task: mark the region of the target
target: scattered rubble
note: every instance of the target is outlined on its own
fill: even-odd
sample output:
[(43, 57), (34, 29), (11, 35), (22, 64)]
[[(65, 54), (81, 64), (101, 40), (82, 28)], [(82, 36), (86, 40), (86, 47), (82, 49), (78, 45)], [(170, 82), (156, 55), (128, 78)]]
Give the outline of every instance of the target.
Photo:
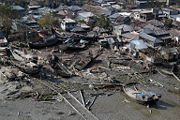
[[(102, 0), (100, 1), (90, 1), (89, 4), (69, 5), (53, 2), (53, 5), (38, 5), (28, 4), (24, 6), (13, 4), (9, 9), (17, 10), (18, 18), (12, 18), (12, 25), (9, 31), (6, 31), (6, 26), (0, 22), (1, 31), (0, 32), (0, 99), (14, 99), (30, 97), (40, 101), (45, 101), (56, 100), (61, 101), (64, 99), (79, 115), (84, 116), (79, 111), (87, 113), (87, 116), (93, 116), (94, 120), (98, 118), (89, 112), (99, 96), (104, 95), (111, 96), (114, 91), (124, 90), (125, 94), (138, 101), (149, 103), (158, 101), (161, 96), (157, 95), (153, 92), (148, 92), (126, 88), (125, 85), (134, 82), (148, 88), (148, 85), (161, 88), (166, 90), (168, 81), (162, 82), (157, 79), (149, 77), (158, 74), (164, 77), (172, 77), (180, 82), (180, 46), (179, 27), (177, 27), (180, 21), (180, 11), (175, 8), (164, 8), (160, 9), (157, 7), (151, 8), (146, 1), (143, 2), (145, 7), (143, 10), (141, 2), (136, 2), (140, 4), (133, 4), (125, 2), (119, 2), (108, 0)], [(70, 92), (75, 92), (80, 90), (81, 102), (74, 103), (70, 103), (64, 94), (68, 94), (75, 100)], [(47, 85), (41, 85), (39, 81), (55, 83), (57, 89), (51, 88)], [(89, 100), (85, 94), (86, 90), (94, 92)], [(177, 89), (169, 89), (168, 92), (179, 94), (179, 88)], [(78, 103), (85, 111), (75, 109)], [(74, 112), (70, 111), (68, 115), (74, 115)], [(48, 15), (52, 20), (45, 19)], [(130, 103), (126, 98), (123, 102)], [(103, 91), (102, 93), (97, 93), (98, 90)], [(1, 6), (9, 3), (4, 2)], [(151, 109), (149, 114), (153, 114)], [(111, 93), (106, 92), (110, 89)]]

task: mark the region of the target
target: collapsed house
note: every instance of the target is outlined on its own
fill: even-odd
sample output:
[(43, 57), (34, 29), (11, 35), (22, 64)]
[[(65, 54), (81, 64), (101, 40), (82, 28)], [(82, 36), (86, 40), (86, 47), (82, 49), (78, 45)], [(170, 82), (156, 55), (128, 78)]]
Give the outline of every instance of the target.
[(69, 31), (76, 27), (77, 24), (75, 20), (68, 18), (67, 18), (63, 19), (63, 21), (61, 23), (61, 28), (65, 31)]
[(165, 48), (160, 51), (161, 54), (163, 59), (167, 61), (167, 62), (171, 62), (171, 63), (175, 64), (179, 63), (180, 55), (178, 49), (177, 50), (174, 46), (173, 48)]
[(7, 45), (8, 47), (8, 42), (4, 34), (5, 33), (0, 32), (0, 56), (4, 56), (8, 54), (8, 48)]

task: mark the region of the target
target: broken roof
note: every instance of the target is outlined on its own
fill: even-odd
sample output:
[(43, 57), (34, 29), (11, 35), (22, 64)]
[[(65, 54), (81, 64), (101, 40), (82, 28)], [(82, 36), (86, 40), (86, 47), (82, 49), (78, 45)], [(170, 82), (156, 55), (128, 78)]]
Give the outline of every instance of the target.
[(73, 32), (84, 32), (85, 30), (81, 27), (78, 26), (74, 28), (70, 31)]
[(178, 50), (176, 49), (178, 48), (173, 47), (171, 48), (165, 48), (161, 50), (161, 53), (165, 53), (166, 55), (166, 53), (171, 54), (179, 54)]
[(160, 28), (150, 24), (147, 25), (143, 27), (146, 28), (148, 28), (152, 30), (159, 30)]
[(64, 22), (69, 23), (75, 23), (76, 21), (72, 19), (68, 18), (63, 19)]
[(136, 49), (144, 49), (148, 48), (144, 42), (143, 40), (134, 40), (130, 42), (130, 47), (133, 48), (134, 47)]
[(60, 5), (59, 7), (55, 8), (55, 11), (64, 10), (68, 9), (68, 6), (64, 5)]
[(160, 21), (153, 19), (155, 20), (151, 20), (147, 22), (150, 24), (158, 27), (163, 27), (164, 25), (164, 23)]
[(168, 31), (171, 35), (172, 36), (176, 37), (180, 37), (180, 31), (176, 29), (173, 29)]
[(116, 26), (113, 28), (117, 29), (125, 31), (123, 32), (128, 32), (129, 30), (129, 32), (133, 31), (133, 30), (132, 26), (124, 24)]
[(116, 4), (111, 6), (113, 7), (112, 8), (119, 10), (123, 9), (122, 8), (120, 5)]
[(92, 12), (93, 13), (96, 15), (105, 15), (106, 16), (111, 15), (112, 11), (105, 7), (98, 6), (96, 5), (97, 6), (91, 5), (85, 4), (84, 6), (83, 4), (83, 8), (82, 6), (83, 10)]
[(135, 40), (139, 39), (139, 34), (134, 32), (129, 32), (131, 33), (127, 33), (120, 35), (123, 37), (128, 39)]
[(165, 30), (154, 30), (153, 33), (157, 36), (168, 34), (170, 34)]
[(141, 38), (154, 42), (156, 42), (158, 39), (155, 37), (149, 35), (143, 32), (142, 32), (139, 34)]
[(88, 24), (83, 23), (79, 25), (82, 26), (80, 27), (87, 29), (85, 28), (90, 28), (90, 26), (86, 25)]
[(61, 10), (56, 13), (59, 15), (65, 16), (67, 13), (63, 10)]
[(71, 5), (73, 6), (68, 7), (68, 9), (73, 11), (77, 11), (81, 10), (81, 7), (80, 7), (76, 5)]
[(28, 5), (28, 8), (31, 9), (37, 9), (41, 7), (42, 6), (34, 5)]
[(14, 5), (10, 7), (13, 9), (19, 11), (25, 10), (26, 9), (18, 5)]
[(117, 17), (123, 16), (121, 14), (117, 13), (114, 14), (109, 16), (109, 18), (114, 19), (119, 18)]
[[(151, 33), (157, 36), (162, 35), (169, 34), (168, 31), (161, 29), (160, 28), (150, 24), (148, 26), (147, 24), (144, 28), (146, 29), (143, 29), (143, 33), (144, 32), (148, 34), (150, 34)], [(149, 29), (149, 30), (148, 31), (148, 29)], [(149, 32), (150, 33), (148, 33), (148, 32)]]
[(81, 12), (77, 14), (81, 15), (79, 16), (86, 18), (94, 16), (95, 15), (91, 12)]
[(133, 13), (129, 12), (119, 12), (119, 14), (121, 14), (123, 16), (129, 16)]
[(94, 26), (93, 31), (100, 33), (106, 33), (110, 31), (104, 28), (96, 27), (95, 28)]

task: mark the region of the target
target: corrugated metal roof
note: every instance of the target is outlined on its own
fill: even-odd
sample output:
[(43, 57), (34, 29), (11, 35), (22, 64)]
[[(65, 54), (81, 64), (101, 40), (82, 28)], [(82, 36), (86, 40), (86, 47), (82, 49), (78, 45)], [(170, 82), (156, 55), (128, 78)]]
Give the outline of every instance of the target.
[(147, 33), (148, 28), (150, 32), (151, 30), (152, 34), (153, 34), (157, 36), (162, 35), (169, 34), (168, 31), (164, 30), (163, 30), (160, 28), (150, 24), (148, 26), (147, 24), (144, 28), (144, 29)]
[(160, 27), (164, 26), (164, 23), (160, 21), (156, 20), (151, 20), (147, 22), (158, 27)]
[(161, 35), (169, 34), (167, 31), (163, 30), (154, 30), (153, 33), (158, 36)]
[(141, 38), (152, 41), (152, 42), (156, 42), (157, 40), (157, 38), (149, 35), (143, 32), (141, 32), (140, 35)]

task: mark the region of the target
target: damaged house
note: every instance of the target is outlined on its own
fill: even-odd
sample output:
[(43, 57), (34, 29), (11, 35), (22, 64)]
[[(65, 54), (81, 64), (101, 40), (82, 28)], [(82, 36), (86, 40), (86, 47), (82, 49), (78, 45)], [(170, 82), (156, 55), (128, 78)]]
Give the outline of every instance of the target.
[(116, 26), (114, 26), (113, 31), (113, 32), (117, 37), (118, 41), (120, 42), (124, 41), (122, 42), (130, 42), (132, 40), (138, 40), (139, 38), (139, 33), (135, 32), (132, 26), (124, 24)]
[(152, 10), (145, 10), (143, 11), (139, 11), (134, 13), (134, 18), (137, 20), (144, 22), (146, 22), (155, 18), (155, 15), (154, 15)]
[(0, 32), (0, 56), (8, 55), (7, 54), (8, 46), (7, 48), (8, 42), (4, 34), (5, 33)]
[(77, 24), (75, 20), (68, 18), (66, 18), (62, 20), (61, 24), (61, 28), (65, 31), (69, 31), (76, 27)]
[(152, 25), (148, 25), (147, 26), (146, 25), (142, 31), (141, 33), (140, 31), (140, 38), (141, 38), (145, 41), (148, 46), (154, 48), (166, 45), (171, 42), (171, 37), (170, 33), (166, 31)]
[(174, 46), (173, 48), (165, 48), (160, 51), (161, 54), (163, 59), (167, 61), (168, 62), (169, 62), (173, 63), (173, 61), (175, 65), (177, 63), (175, 62), (180, 62), (180, 55), (178, 49), (177, 50)]
[(84, 11), (85, 12), (79, 12), (77, 18), (75, 18), (81, 21), (83, 21), (87, 23), (93, 19), (94, 15), (92, 12), (88, 12)]
[(171, 34), (172, 38), (173, 39), (176, 46), (180, 45), (180, 31), (176, 29), (171, 29), (173, 30), (169, 30), (170, 34)]
[(159, 54), (157, 50), (150, 48), (146, 49), (143, 49), (139, 50), (139, 55), (141, 59), (142, 59), (146, 62), (154, 63), (155, 64), (159, 64), (163, 62), (163, 59), (162, 59), (160, 54)]

